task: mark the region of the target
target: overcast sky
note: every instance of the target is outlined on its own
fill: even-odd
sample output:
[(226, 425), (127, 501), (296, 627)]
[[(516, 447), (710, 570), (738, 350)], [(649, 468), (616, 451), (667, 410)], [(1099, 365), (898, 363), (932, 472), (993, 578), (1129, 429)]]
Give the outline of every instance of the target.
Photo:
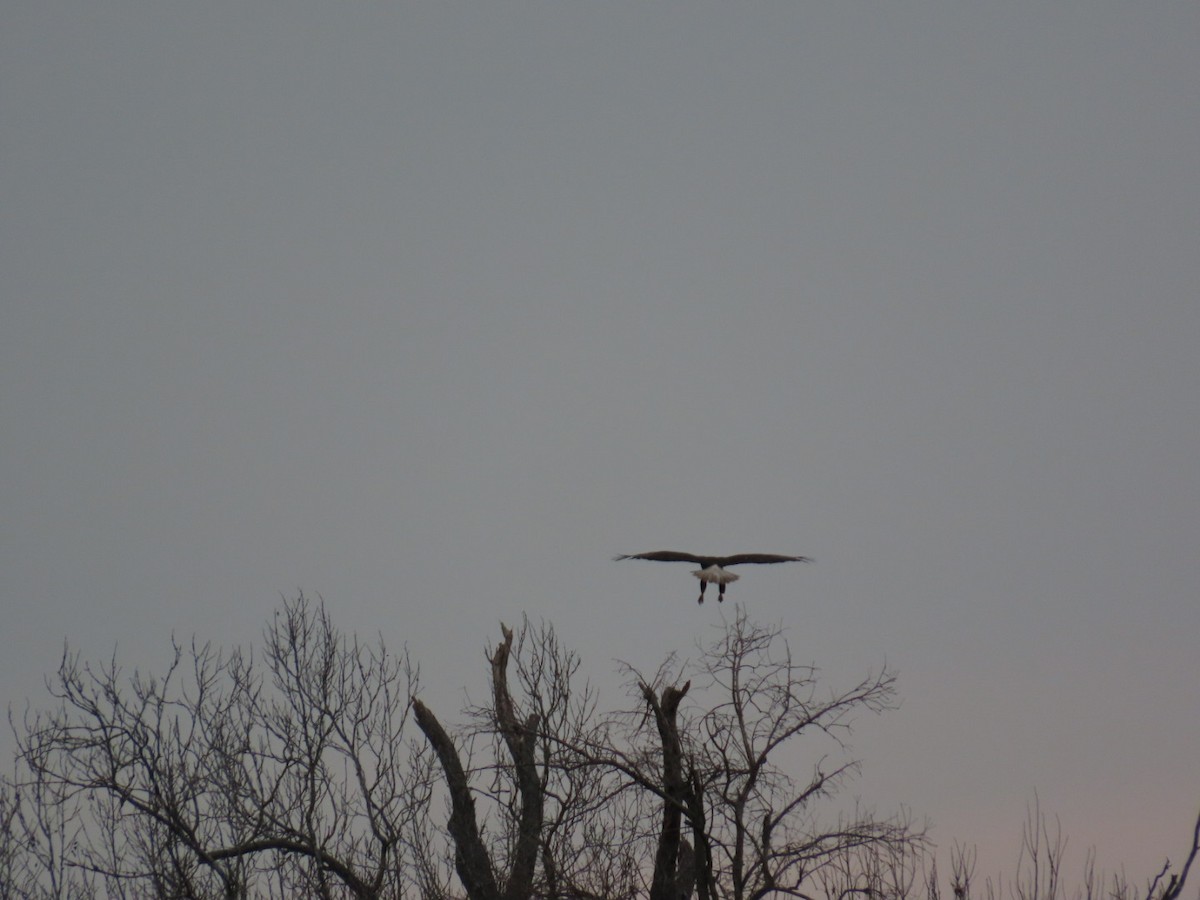
[[(935, 839), (980, 844), (982, 857), (1011, 872), (1025, 807), (1036, 792), (1070, 837), (1072, 878), (1089, 843), (1138, 882), (1185, 849), (1200, 801), (1200, 6), (1193, 2), (761, 3), (15, 2), (0, 13), (0, 611), (0, 701), (39, 704), (64, 644), (154, 671), (166, 665), (170, 635), (253, 644), (283, 595), (321, 594), (340, 627), (410, 647), (444, 719), (485, 684), (484, 646), (524, 613), (549, 620), (617, 703), (616, 658), (653, 670), (669, 651), (686, 653), (741, 602), (754, 620), (785, 626), (794, 652), (843, 687), (886, 661), (899, 671), (903, 708), (859, 727), (854, 746), (866, 769), (850, 792), (883, 813), (904, 804), (933, 820)], [(611, 555), (661, 549), (809, 554), (816, 565), (744, 569), (726, 604), (697, 605), (688, 565), (611, 561)]]

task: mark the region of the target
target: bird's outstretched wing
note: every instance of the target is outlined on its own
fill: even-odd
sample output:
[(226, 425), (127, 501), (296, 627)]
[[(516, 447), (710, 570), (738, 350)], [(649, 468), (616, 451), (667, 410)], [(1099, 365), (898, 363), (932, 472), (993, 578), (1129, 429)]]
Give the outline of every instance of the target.
[(614, 556), (614, 561), (629, 559), (639, 559), (655, 561), (664, 561), (668, 562), (675, 561), (689, 562), (706, 565), (711, 559), (677, 551), (655, 551), (645, 553)]
[(811, 558), (800, 556), (792, 556), (769, 554), (739, 554), (717, 559), (717, 564), (723, 567), (732, 565), (752, 563), (757, 564), (769, 564), (789, 562), (812, 562)]
[(800, 556), (792, 556), (769, 554), (740, 554), (724, 557), (702, 556), (676, 551), (656, 551), (645, 553), (615, 556), (613, 560), (636, 559), (671, 562), (675, 561), (690, 562), (705, 566), (717, 565), (722, 567), (740, 564), (768, 564), (788, 562), (812, 562), (811, 558)]

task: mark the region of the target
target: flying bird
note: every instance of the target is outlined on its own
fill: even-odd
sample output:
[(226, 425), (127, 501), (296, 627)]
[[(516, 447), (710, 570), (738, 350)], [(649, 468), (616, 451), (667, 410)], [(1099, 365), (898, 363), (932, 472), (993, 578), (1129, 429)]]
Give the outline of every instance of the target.
[(739, 554), (725, 557), (709, 556), (700, 556), (677, 551), (655, 551), (646, 553), (616, 556), (613, 560), (638, 559), (667, 562), (689, 562), (698, 564), (701, 568), (691, 573), (700, 580), (700, 591), (698, 603), (703, 604), (705, 590), (709, 582), (716, 582), (719, 587), (719, 601), (723, 602), (726, 585), (739, 579), (738, 575), (727, 571), (727, 567), (740, 564), (771, 564), (789, 562), (813, 562), (809, 557), (766, 554)]

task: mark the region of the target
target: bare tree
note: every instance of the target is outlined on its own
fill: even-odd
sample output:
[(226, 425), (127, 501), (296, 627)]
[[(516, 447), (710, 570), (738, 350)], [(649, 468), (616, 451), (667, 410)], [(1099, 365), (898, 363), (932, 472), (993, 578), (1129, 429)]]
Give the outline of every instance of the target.
[(412, 701), (416, 719), (441, 763), (450, 795), (452, 810), (448, 826), (455, 845), (456, 868), (470, 900), (521, 900), (531, 896), (541, 838), (545, 784), (540, 776), (536, 757), (539, 716), (535, 713), (520, 717), (508, 687), (507, 670), (513, 642), (513, 632), (502, 625), (503, 640), (491, 655), (494, 723), (506, 746), (509, 768), (515, 779), (520, 806), (508, 868), (498, 880), (494, 859), (485, 844), (476, 815), (468, 777), (453, 742), (433, 713), (419, 700)]
[[(904, 816), (881, 819), (861, 811), (824, 825), (815, 814), (817, 800), (832, 797), (859, 766), (844, 743), (854, 715), (883, 712), (895, 706), (895, 674), (885, 669), (844, 691), (824, 691), (818, 684), (816, 668), (796, 663), (779, 628), (754, 625), (740, 609), (736, 618), (702, 657), (704, 671), (718, 699), (700, 719), (704, 747), (693, 765), (699, 769), (712, 812), (711, 843), (717, 855), (716, 868), (727, 887), (726, 895), (740, 900), (772, 894), (802, 895), (810, 878), (828, 864), (845, 857), (849, 850), (870, 856), (920, 850), (925, 834)], [(814, 758), (809, 779), (800, 782), (779, 762), (785, 747), (797, 748), (803, 741)]]
[[(1064, 865), (1068, 843), (1057, 818), (1051, 819), (1042, 809), (1036, 793), (1027, 808), (1014, 874), (1007, 881), (1002, 874), (983, 879), (983, 900), (1133, 900), (1180, 900), (1192, 865), (1200, 851), (1200, 814), (1194, 826), (1191, 844), (1181, 867), (1174, 871), (1169, 858), (1141, 890), (1122, 873), (1108, 874), (1098, 868), (1094, 848), (1086, 852), (1080, 882), (1072, 889), (1066, 886)], [(952, 875), (950, 886), (955, 900), (972, 900), (977, 856), (975, 848), (955, 843), (950, 852)], [(939, 900), (936, 864), (931, 863), (925, 880), (929, 900)]]
[(382, 645), (364, 646), (337, 633), (325, 611), (302, 598), (285, 605), (265, 634), (265, 670), (240, 652), (220, 654), (207, 645), (173, 646), (173, 660), (163, 678), (124, 674), (115, 659), (96, 669), (65, 652), (52, 689), (60, 708), (28, 718), (18, 736), (20, 758), (30, 774), (26, 785), (41, 790), (75, 815), (71, 841), (59, 841), (64, 865), (102, 880), (109, 895), (122, 895), (136, 883), (161, 896), (238, 897), (269, 892), (377, 897), (402, 885), (402, 846), (414, 799), (426, 796), (415, 783), (401, 736), (415, 673), (406, 659), (391, 656)]
[[(519, 900), (531, 897), (634, 897), (640, 882), (639, 821), (646, 811), (614, 772), (577, 753), (577, 747), (607, 746), (609, 735), (606, 720), (597, 714), (595, 694), (589, 686), (575, 684), (579, 659), (561, 646), (552, 628), (524, 622), (519, 633), (501, 625), (503, 641), (487, 654), (491, 678), (490, 702), (467, 709), (468, 725), (458, 731), (457, 741), (419, 698), (413, 700), (414, 718), (440, 763), (450, 808), (446, 827), (454, 846), (454, 862), (459, 879), (471, 900)], [(482, 742), (487, 749), (477, 757), (471, 750)]]
[[(802, 896), (822, 886), (817, 877), (826, 867), (837, 866), (844, 875), (859, 861), (877, 867), (878, 858), (914, 857), (924, 849), (924, 833), (903, 816), (882, 819), (861, 811), (823, 824), (816, 813), (819, 800), (831, 797), (859, 765), (847, 755), (845, 741), (853, 714), (882, 712), (893, 706), (895, 677), (888, 670), (868, 677), (847, 691), (821, 692), (814, 667), (796, 664), (780, 628), (752, 624), (741, 609), (713, 643), (701, 648), (697, 662), (681, 670), (661, 669), (652, 684), (641, 679), (640, 687), (657, 725), (662, 763), (656, 773), (633, 767), (635, 779), (656, 789), (664, 808), (655, 883), (664, 898), (675, 873), (672, 861), (676, 810), (688, 827), (691, 880), (701, 900)], [(812, 771), (807, 780), (796, 780), (782, 761), (808, 750)], [(689, 676), (681, 689), (672, 686)]]
[(88, 874), (72, 871), (66, 860), (67, 849), (77, 840), (79, 827), (71, 805), (60, 803), (44, 781), (32, 779), (20, 783), (0, 777), (0, 896), (55, 899), (92, 897), (96, 892), (94, 881)]
[[(680, 896), (690, 896), (694, 887), (696, 863), (694, 853), (683, 852), (682, 822), (685, 811), (694, 812), (692, 801), (695, 795), (685, 775), (684, 744), (679, 732), (678, 709), (691, 686), (689, 680), (682, 687), (666, 686), (660, 695), (643, 681), (639, 686), (654, 719), (661, 748), (661, 784), (656, 786), (661, 790), (661, 822), (656, 848), (649, 900), (676, 900)], [(680, 867), (681, 854), (688, 865)], [(681, 879), (681, 868), (686, 869), (686, 875)]]
[[(927, 900), (941, 897), (923, 830), (904, 814), (882, 817), (858, 808), (842, 812), (830, 801), (859, 768), (845, 741), (856, 716), (893, 709), (896, 677), (885, 669), (839, 691), (824, 688), (814, 667), (796, 662), (780, 628), (755, 625), (740, 611), (689, 663), (668, 657), (650, 677), (627, 665), (626, 707), (605, 713), (572, 654), (547, 624), (501, 627), (501, 642), (486, 652), (487, 699), (467, 706), (458, 723), (446, 725), (420, 697), (417, 672), (407, 657), (338, 633), (324, 608), (301, 597), (285, 603), (265, 631), (260, 662), (250, 653), (174, 643), (171, 663), (160, 677), (124, 672), (115, 659), (94, 667), (66, 651), (51, 689), (58, 706), (14, 723), (19, 749), (16, 778), (0, 780), (0, 897), (294, 897), (447, 900), (756, 900), (768, 897), (904, 900), (916, 893), (921, 872)], [(1035, 806), (1026, 825), (1024, 849), (1007, 896), (989, 880), (983, 900), (1061, 900), (1063, 842)], [(1083, 900), (1179, 900), (1200, 840), (1200, 821), (1190, 852), (1178, 873), (1167, 864), (1143, 893), (1089, 874)], [(953, 900), (970, 900), (975, 857), (959, 847), (951, 860)]]
[[(851, 712), (887, 710), (894, 696), (894, 677), (886, 672), (868, 678), (848, 691), (819, 696), (814, 669), (794, 664), (778, 629), (754, 627), (742, 612), (687, 672), (702, 682), (703, 700), (688, 705), (693, 682), (669, 660), (651, 680), (629, 669), (641, 708), (597, 717), (590, 701), (572, 705), (574, 660), (559, 647), (551, 629), (523, 624), (519, 643), (513, 631), (502, 626), (503, 641), (489, 654), (493, 701), (474, 712), (475, 726), (454, 739), (428, 707), (414, 700), (415, 719), (441, 763), (449, 797), (448, 829), (453, 839), (457, 872), (470, 900), (516, 900), (536, 896), (647, 896), (652, 900), (677, 900), (695, 893), (705, 900), (801, 894), (823, 867), (881, 853), (904, 856), (921, 850), (923, 835), (904, 818), (880, 820), (864, 813), (818, 828), (813, 807), (857, 767), (853, 761), (825, 762), (830, 749), (841, 749)], [(827, 739), (809, 780), (796, 784), (780, 763), (784, 749), (815, 735)], [(607, 858), (626, 863), (596, 878), (595, 857), (581, 871), (568, 851), (580, 846), (577, 835), (601, 835)], [(464, 750), (485, 732), (498, 737), (493, 754), (478, 763)], [(521, 695), (515, 698), (509, 684), (509, 662), (516, 654)], [(492, 777), (489, 787), (478, 789), (473, 778)], [(540, 872), (533, 848), (541, 841)]]

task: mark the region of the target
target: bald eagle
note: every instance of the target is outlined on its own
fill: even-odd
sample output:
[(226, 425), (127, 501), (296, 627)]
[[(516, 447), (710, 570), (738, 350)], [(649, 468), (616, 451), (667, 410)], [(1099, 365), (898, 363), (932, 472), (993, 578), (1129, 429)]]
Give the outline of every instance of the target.
[(691, 573), (700, 580), (700, 591), (698, 603), (703, 604), (705, 588), (710, 581), (719, 585), (719, 601), (723, 602), (727, 584), (737, 580), (739, 576), (726, 570), (728, 566), (743, 564), (769, 564), (789, 562), (813, 562), (809, 557), (766, 554), (740, 554), (722, 557), (714, 556), (700, 556), (677, 551), (656, 551), (645, 553), (615, 556), (613, 560), (638, 559), (668, 562), (692, 562), (702, 567)]

